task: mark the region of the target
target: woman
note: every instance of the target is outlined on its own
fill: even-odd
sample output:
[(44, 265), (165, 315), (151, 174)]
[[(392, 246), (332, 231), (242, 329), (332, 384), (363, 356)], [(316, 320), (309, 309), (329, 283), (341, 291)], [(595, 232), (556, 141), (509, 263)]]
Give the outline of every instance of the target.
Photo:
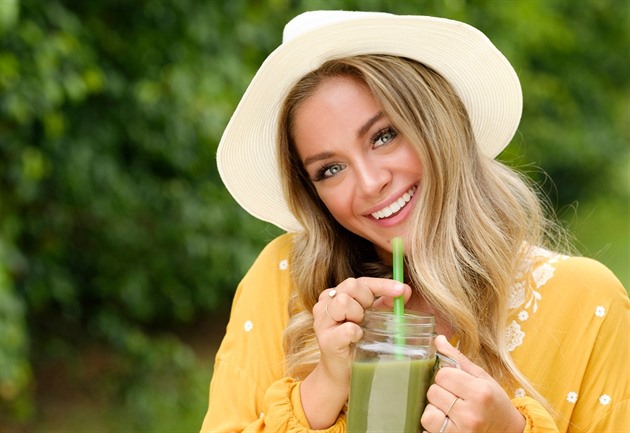
[[(564, 256), (544, 248), (553, 231), (535, 194), (518, 174), (493, 159), (510, 141), (520, 121), (521, 87), (511, 66), (482, 33), (462, 23), (431, 17), (406, 17), (377, 13), (319, 11), (299, 15), (286, 26), (283, 43), (261, 66), (225, 131), (217, 153), (220, 173), (231, 194), (247, 211), (288, 231), (266, 247), (238, 287), (227, 332), (218, 354), (210, 391), (210, 405), (201, 431), (345, 431), (345, 405), (349, 394), (351, 347), (362, 336), (360, 325), (365, 309), (392, 305), (393, 297), (404, 296), (407, 309), (436, 315), (439, 351), (458, 360), (462, 369), (440, 369), (427, 394), (428, 403), (418, 428), (431, 432), (621, 431), (629, 418), (626, 333), (630, 303), (621, 283), (605, 268), (593, 260)], [(404, 285), (391, 280), (391, 238), (404, 238), (407, 274)]]

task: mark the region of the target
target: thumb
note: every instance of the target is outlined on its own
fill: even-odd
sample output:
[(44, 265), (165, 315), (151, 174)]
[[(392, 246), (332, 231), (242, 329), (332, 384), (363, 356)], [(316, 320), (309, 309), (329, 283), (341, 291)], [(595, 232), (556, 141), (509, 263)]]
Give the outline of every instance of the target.
[(489, 375), (483, 369), (471, 361), (456, 348), (452, 346), (444, 335), (440, 335), (436, 337), (435, 343), (438, 352), (452, 358), (458, 362), (462, 370), (470, 374), (475, 377), (480, 378), (486, 377)]

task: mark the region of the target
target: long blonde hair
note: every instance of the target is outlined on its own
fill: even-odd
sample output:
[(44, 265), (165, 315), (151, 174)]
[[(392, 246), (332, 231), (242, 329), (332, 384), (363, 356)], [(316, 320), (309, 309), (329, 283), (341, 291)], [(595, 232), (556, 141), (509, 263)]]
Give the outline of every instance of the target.
[(423, 169), (423, 175), (411, 223), (406, 267), (410, 283), (450, 324), (459, 338), (461, 351), (505, 386), (519, 384), (532, 395), (541, 398), (512, 362), (504, 337), (508, 312), (508, 299), (523, 245), (543, 245), (549, 224), (539, 198), (522, 175), (480, 152), (476, 144), (465, 107), (448, 82), (430, 68), (409, 59), (382, 55), (365, 55), (329, 61), (297, 83), (285, 101), (279, 126), (279, 160), (285, 193), (291, 210), (305, 229), (296, 235), (291, 259), (292, 282), (296, 290), (290, 306), (290, 322), (285, 332), (285, 346), (288, 374), (298, 378), (304, 378), (318, 362), (319, 354), (313, 328), (312, 309), (323, 289), (335, 286), (348, 277), (369, 276), (388, 276), (388, 270), (379, 260), (371, 243), (346, 230), (334, 219), (320, 200), (299, 159), (292, 139), (293, 119), (301, 103), (313, 93), (325, 79), (336, 76), (352, 77), (366, 85), (395, 129), (409, 141), (418, 153)]

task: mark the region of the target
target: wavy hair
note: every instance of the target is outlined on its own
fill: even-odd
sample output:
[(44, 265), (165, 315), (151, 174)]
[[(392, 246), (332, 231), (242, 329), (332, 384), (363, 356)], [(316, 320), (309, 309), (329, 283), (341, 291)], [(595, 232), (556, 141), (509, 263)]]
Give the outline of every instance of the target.
[(545, 402), (512, 362), (504, 337), (508, 316), (508, 299), (519, 261), (523, 259), (523, 245), (545, 245), (549, 228), (558, 228), (545, 217), (546, 210), (539, 196), (522, 174), (479, 152), (465, 107), (448, 82), (433, 70), (413, 60), (385, 55), (364, 55), (329, 61), (300, 80), (285, 100), (279, 123), (279, 162), (285, 195), (291, 210), (305, 230), (295, 235), (291, 258), (292, 282), (295, 288), (290, 305), (290, 321), (284, 337), (288, 375), (303, 379), (319, 361), (319, 352), (313, 329), (312, 309), (322, 291), (335, 286), (348, 277), (369, 276), (388, 277), (391, 271), (379, 260), (372, 243), (344, 229), (331, 215), (321, 201), (300, 160), (293, 139), (295, 112), (326, 78), (341, 76), (351, 77), (366, 85), (393, 127), (413, 145), (423, 166), (423, 176), (417, 192), (417, 202), (410, 222), (408, 253), (405, 258), (410, 285), (448, 321), (459, 338), (459, 350), (505, 386), (520, 384), (532, 395)]

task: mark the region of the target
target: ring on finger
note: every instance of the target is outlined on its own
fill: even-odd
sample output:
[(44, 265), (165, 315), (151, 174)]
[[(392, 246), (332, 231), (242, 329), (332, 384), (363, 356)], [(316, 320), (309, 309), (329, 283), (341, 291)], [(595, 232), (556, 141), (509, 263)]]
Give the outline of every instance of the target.
[(447, 416), (446, 415), (444, 422), (441, 427), (438, 433), (443, 433), (445, 430), (449, 421), (449, 417)]
[(335, 289), (331, 289), (328, 293), (328, 295), (330, 298), (334, 298), (336, 296), (337, 292)]
[(455, 398), (449, 406), (444, 415), (448, 417), (448, 415), (456, 402), (460, 398), (456, 396)]

